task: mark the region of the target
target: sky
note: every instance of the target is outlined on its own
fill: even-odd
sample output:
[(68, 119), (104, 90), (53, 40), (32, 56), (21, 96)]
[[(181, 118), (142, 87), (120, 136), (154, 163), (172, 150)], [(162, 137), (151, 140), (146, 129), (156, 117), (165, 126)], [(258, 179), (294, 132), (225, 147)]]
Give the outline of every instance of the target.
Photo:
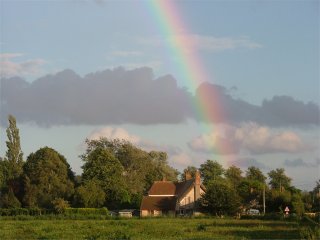
[(97, 139), (101, 137), (126, 139), (147, 151), (156, 150), (168, 152), (170, 165), (181, 171), (187, 166), (192, 165), (198, 167), (208, 159), (216, 160), (226, 168), (234, 164), (244, 171), (250, 166), (257, 166), (265, 173), (277, 168), (284, 168), (294, 185), (300, 189), (311, 190), (319, 178), (320, 140), (319, 28), (319, 1), (208, 1), (203, 0), (169, 1), (89, 1), (17, 1), (0, 0), (0, 66), (1, 82), (0, 103), (1, 139), (0, 157), (5, 155), (6, 130), (8, 113), (14, 115), (17, 120), (24, 157), (44, 146), (52, 147), (65, 156), (75, 172), (80, 175), (82, 163), (79, 157), (85, 150), (85, 139)]

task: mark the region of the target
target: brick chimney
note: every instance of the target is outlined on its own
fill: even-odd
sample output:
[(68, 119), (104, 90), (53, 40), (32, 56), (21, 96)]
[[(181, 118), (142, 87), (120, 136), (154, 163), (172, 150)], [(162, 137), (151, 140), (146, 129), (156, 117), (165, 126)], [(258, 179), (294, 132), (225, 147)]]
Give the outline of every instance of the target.
[(185, 181), (192, 179), (192, 176), (190, 172), (188, 171), (186, 171), (185, 174)]
[(201, 197), (200, 192), (201, 178), (199, 170), (197, 170), (195, 174), (194, 190), (194, 197), (195, 201), (199, 199)]

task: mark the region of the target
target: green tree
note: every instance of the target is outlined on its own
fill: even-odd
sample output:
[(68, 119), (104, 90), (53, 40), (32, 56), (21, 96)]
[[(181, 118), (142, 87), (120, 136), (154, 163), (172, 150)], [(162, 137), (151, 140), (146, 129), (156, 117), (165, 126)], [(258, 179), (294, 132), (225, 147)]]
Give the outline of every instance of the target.
[(222, 165), (217, 162), (218, 161), (207, 160), (205, 163), (200, 165), (200, 172), (203, 179), (204, 186), (205, 184), (206, 186), (209, 182), (218, 180), (222, 180), (222, 175), (223, 175), (225, 170), (223, 169)]
[(266, 178), (259, 168), (252, 166), (250, 168), (249, 166), (246, 172), (246, 177), (248, 180), (260, 182), (260, 183), (265, 184)]
[(201, 203), (204, 209), (211, 214), (220, 216), (225, 214), (232, 215), (236, 214), (239, 210), (240, 204), (240, 200), (234, 188), (233, 188), (228, 184), (224, 182), (218, 181), (211, 181), (206, 187), (206, 192), (201, 199)]
[(239, 168), (233, 165), (232, 164), (225, 172), (225, 176), (226, 178), (231, 184), (234, 188), (237, 188), (243, 179), (242, 174), (242, 170)]
[(70, 199), (74, 191), (74, 177), (69, 165), (64, 156), (63, 156), (53, 149), (48, 147), (44, 147), (29, 155), (24, 166), (25, 180), (25, 195), (24, 200), (27, 205), (34, 205), (45, 208), (52, 207), (52, 201), (57, 198)]
[(273, 170), (268, 173), (269, 179), (270, 177), (270, 181), (269, 183), (272, 189), (279, 189), (280, 192), (284, 191), (286, 188), (287, 190), (290, 188), (291, 184), (291, 178), (285, 175), (285, 170), (282, 168), (278, 168), (275, 170)]
[(11, 115), (9, 115), (8, 118), (9, 125), (6, 130), (7, 138), (6, 144), (7, 148), (6, 155), (4, 159), (0, 159), (0, 199), (4, 206), (8, 206), (7, 201), (17, 202), (18, 200), (19, 204), (22, 198), (23, 188), (21, 180), (21, 176), (23, 171), (23, 154), (21, 150), (20, 141), (19, 130), (16, 125), (16, 119)]
[(8, 140), (6, 142), (7, 147), (6, 156), (6, 160), (8, 161), (7, 170), (7, 176), (8, 180), (11, 179), (15, 179), (21, 176), (21, 175), (23, 171), (23, 154), (21, 150), (20, 141), (19, 130), (16, 125), (16, 119), (11, 115), (10, 114), (8, 118), (9, 124), (9, 125), (6, 131)]
[(316, 183), (316, 185), (313, 190), (312, 193), (313, 205), (312, 210), (316, 212), (320, 212), (320, 178)]
[(101, 187), (99, 182), (95, 180), (87, 180), (86, 183), (80, 186), (75, 190), (74, 203), (75, 206), (80, 207), (98, 208), (102, 207), (105, 203), (106, 199), (106, 195), (104, 191)]
[(104, 148), (99, 147), (94, 149), (81, 156), (83, 161), (84, 161), (82, 179), (85, 184), (88, 181), (93, 180), (97, 181), (100, 186), (104, 191), (106, 195), (106, 204), (108, 208), (113, 208), (118, 207), (122, 204), (130, 201), (128, 191), (124, 179), (124, 169), (120, 162), (109, 150)]
[(303, 201), (300, 194), (293, 194), (292, 197), (291, 203), (293, 208), (293, 212), (297, 214), (297, 215), (301, 217), (304, 214), (305, 210)]

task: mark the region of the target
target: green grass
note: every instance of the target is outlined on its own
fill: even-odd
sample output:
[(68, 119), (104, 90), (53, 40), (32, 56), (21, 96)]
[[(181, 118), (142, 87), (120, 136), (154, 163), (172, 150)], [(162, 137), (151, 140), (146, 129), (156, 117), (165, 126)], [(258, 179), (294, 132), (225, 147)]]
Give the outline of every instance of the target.
[(34, 219), (22, 220), (0, 219), (0, 239), (97, 239), (124, 240), (147, 239), (204, 239), (300, 239), (299, 228), (297, 222), (274, 221), (252, 220), (219, 219), (209, 218), (198, 219), (170, 218), (149, 218), (147, 219), (130, 219), (108, 220), (40, 220)]

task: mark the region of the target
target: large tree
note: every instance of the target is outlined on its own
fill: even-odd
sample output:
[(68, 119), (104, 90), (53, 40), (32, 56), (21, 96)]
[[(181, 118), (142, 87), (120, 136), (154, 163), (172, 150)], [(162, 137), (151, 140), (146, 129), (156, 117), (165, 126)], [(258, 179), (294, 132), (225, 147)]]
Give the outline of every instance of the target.
[(206, 187), (206, 192), (203, 196), (201, 200), (202, 205), (205, 210), (211, 214), (220, 216), (225, 214), (232, 215), (236, 214), (239, 210), (240, 204), (240, 199), (234, 188), (228, 184), (224, 182), (218, 181), (211, 181)]
[(11, 115), (9, 115), (8, 118), (9, 125), (6, 130), (7, 138), (6, 144), (7, 148), (6, 154), (4, 159), (0, 159), (0, 205), (4, 207), (15, 207), (20, 206), (20, 202), (23, 194), (21, 181), (21, 177), (23, 170), (22, 168), (24, 163), (23, 160), (23, 154), (21, 149), (20, 140), (19, 130), (16, 125), (16, 119)]
[(8, 140), (6, 142), (7, 149), (6, 154), (6, 160), (8, 161), (7, 170), (7, 178), (10, 179), (14, 179), (20, 177), (23, 171), (22, 166), (23, 168), (23, 153), (21, 149), (20, 140), (19, 130), (16, 125), (16, 119), (11, 115), (10, 114), (8, 118), (9, 124), (9, 125), (6, 131)]
[(200, 172), (203, 179), (204, 186), (205, 184), (206, 186), (209, 182), (218, 180), (222, 180), (222, 175), (223, 175), (225, 171), (222, 166), (222, 165), (217, 162), (218, 161), (207, 160), (205, 163), (200, 165)]
[(242, 170), (239, 168), (233, 165), (232, 164), (225, 172), (225, 176), (226, 178), (235, 189), (237, 188), (243, 179), (242, 174)]
[(29, 155), (24, 166), (25, 191), (24, 204), (28, 206), (36, 206), (48, 208), (52, 206), (52, 201), (57, 198), (63, 198), (66, 200), (70, 199), (74, 191), (74, 177), (70, 167), (64, 156), (63, 156), (53, 149), (48, 147), (44, 147)]
[(246, 172), (246, 177), (248, 180), (260, 182), (260, 183), (265, 184), (266, 178), (259, 168), (252, 166), (250, 168), (249, 166)]
[(97, 147), (91, 151), (86, 154), (82, 155), (82, 159), (84, 162), (83, 168), (82, 181), (85, 183), (93, 180), (97, 182), (99, 186), (103, 189), (106, 195), (106, 206), (110, 208), (115, 208), (122, 204), (130, 201), (127, 187), (125, 183), (124, 176), (124, 169), (120, 162), (107, 148)]
[(269, 179), (270, 177), (270, 181), (269, 183), (272, 189), (277, 189), (281, 192), (285, 190), (285, 189), (287, 190), (290, 188), (291, 184), (291, 178), (285, 175), (285, 170), (282, 168), (278, 168), (275, 170), (273, 170), (268, 173)]

